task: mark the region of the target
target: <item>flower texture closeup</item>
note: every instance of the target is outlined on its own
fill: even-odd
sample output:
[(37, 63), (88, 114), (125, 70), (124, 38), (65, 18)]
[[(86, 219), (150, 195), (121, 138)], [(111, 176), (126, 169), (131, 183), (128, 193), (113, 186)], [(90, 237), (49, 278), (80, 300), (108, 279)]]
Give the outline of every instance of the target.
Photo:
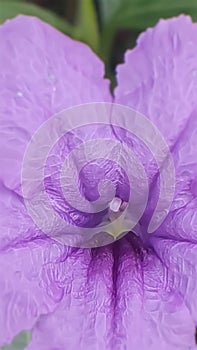
[[(112, 97), (109, 87), (109, 83), (104, 77), (104, 65), (86, 45), (71, 39), (36, 18), (19, 16), (0, 25), (0, 226), (0, 347), (10, 343), (15, 336), (25, 330), (31, 330), (32, 338), (26, 350), (196, 350), (195, 331), (197, 324), (197, 169), (196, 159), (197, 139), (197, 27), (187, 15), (167, 20), (160, 20), (156, 27), (140, 35), (135, 49), (126, 51), (124, 63), (117, 67), (117, 86)], [(158, 208), (156, 224), (151, 231), (149, 224), (153, 223), (155, 208)]]

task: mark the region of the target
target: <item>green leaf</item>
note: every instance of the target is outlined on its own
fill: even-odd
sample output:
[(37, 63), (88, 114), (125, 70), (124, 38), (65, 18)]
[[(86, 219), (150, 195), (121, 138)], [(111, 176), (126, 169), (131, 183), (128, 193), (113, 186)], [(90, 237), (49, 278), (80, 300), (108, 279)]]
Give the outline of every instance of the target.
[(31, 340), (31, 332), (29, 331), (23, 331), (15, 337), (11, 344), (3, 346), (0, 350), (24, 350), (27, 346)]
[(182, 13), (190, 14), (194, 20), (197, 20), (197, 0), (173, 0), (175, 1), (163, 0), (158, 1), (156, 0), (151, 0), (147, 1), (141, 0), (133, 1), (123, 0), (122, 5), (124, 1), (126, 6), (121, 6), (121, 10), (116, 9), (118, 12), (114, 13), (111, 19), (114, 24), (116, 21), (116, 26), (125, 28), (144, 29), (155, 24), (160, 18), (165, 18), (174, 16), (178, 15)]
[(197, 1), (195, 0), (133, 0), (100, 0), (101, 10), (103, 21), (103, 29), (100, 49), (102, 56), (105, 60), (109, 60), (109, 56), (111, 51), (111, 45), (112, 45), (114, 36), (119, 29), (131, 29), (137, 31), (141, 31), (156, 24), (160, 18), (165, 18), (174, 16), (178, 15), (182, 13), (190, 14), (192, 16), (193, 20), (197, 20)]
[(159, 18), (164, 17), (168, 17), (175, 16), (182, 13), (190, 14), (194, 20), (197, 20), (197, 0), (159, 0), (117, 0), (100, 0), (101, 8), (102, 13), (104, 22), (111, 25), (118, 27), (125, 28), (144, 29), (151, 25), (154, 25)]
[(102, 19), (104, 23), (108, 22), (109, 20), (116, 11), (120, 6), (121, 5), (121, 1), (119, 0), (100, 0), (100, 7)]
[(53, 13), (38, 6), (28, 3), (24, 3), (20, 1), (12, 0), (13, 1), (5, 0), (0, 0), (0, 23), (2, 23), (6, 20), (14, 17), (20, 14), (35, 16), (48, 23), (55, 27), (66, 34), (73, 36), (74, 33), (75, 35), (75, 29), (69, 24), (64, 20), (62, 19), (57, 15)]
[(99, 43), (99, 36), (98, 25), (95, 7), (93, 1), (94, 0), (79, 0), (78, 5), (77, 13), (76, 26), (76, 37), (91, 46), (92, 49), (96, 52), (98, 51)]

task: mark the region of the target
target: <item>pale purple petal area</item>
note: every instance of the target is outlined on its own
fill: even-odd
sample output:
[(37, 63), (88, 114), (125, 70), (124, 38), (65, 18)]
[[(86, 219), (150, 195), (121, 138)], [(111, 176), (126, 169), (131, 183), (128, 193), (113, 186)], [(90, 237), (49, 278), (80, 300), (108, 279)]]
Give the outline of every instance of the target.
[(66, 280), (66, 276), (63, 271), (56, 269), (56, 272), (48, 278), (46, 271), (52, 263), (56, 268), (59, 257), (63, 255), (65, 250), (64, 246), (48, 238), (36, 228), (31, 219), (27, 213), (21, 197), (14, 192), (6, 188), (1, 184), (0, 189), (1, 193), (0, 202), (0, 223), (1, 227), (0, 246), (0, 324), (0, 346), (6, 343), (10, 343), (15, 335), (26, 329), (31, 329), (41, 314), (52, 312), (63, 297), (64, 289), (61, 282)]
[(197, 245), (197, 194), (196, 190), (197, 180), (197, 164), (196, 159), (197, 151), (197, 140), (196, 136), (197, 126), (197, 108), (196, 112), (189, 116), (183, 132), (179, 135), (173, 148), (172, 149), (172, 153), (176, 170), (176, 188), (174, 200), (172, 204), (171, 210), (164, 223), (157, 231), (157, 235), (171, 238), (171, 239), (187, 241)]
[(196, 270), (197, 260), (196, 244), (197, 240), (197, 169), (196, 158), (197, 140), (196, 136), (197, 124), (197, 81), (196, 77), (197, 67), (197, 25), (192, 23), (191, 19), (185, 15), (168, 20), (161, 20), (154, 29), (149, 29), (141, 35), (134, 50), (127, 51), (124, 64), (119, 66), (117, 70), (118, 87), (115, 92), (115, 101), (129, 106), (145, 114), (161, 131), (169, 145), (173, 156), (176, 172), (176, 188), (171, 210), (166, 219), (154, 235), (150, 237), (151, 245), (158, 257), (166, 267), (168, 272), (172, 275), (179, 294), (184, 300), (196, 325), (197, 323), (197, 306), (196, 302), (197, 284), (197, 274)]
[(169, 143), (176, 163), (177, 179), (176, 194), (171, 213), (155, 235), (137, 238), (132, 232), (112, 245), (93, 249), (68, 248), (46, 237), (37, 229), (27, 214), (20, 191), (20, 177), (22, 160), (26, 146), (32, 134), (48, 118), (63, 109), (87, 102), (110, 101), (109, 84), (103, 78), (104, 72), (103, 65), (86, 45), (73, 41), (37, 19), (20, 16), (0, 27), (1, 54), (0, 59), (0, 126), (1, 165), (0, 176), (0, 223), (1, 227), (0, 248), (0, 346), (11, 341), (14, 336), (22, 330), (33, 328), (33, 338), (27, 350), (123, 350), (178, 350), (195, 350), (196, 299), (196, 198), (197, 192), (195, 152), (196, 140), (194, 133), (196, 121), (197, 26), (187, 17), (162, 21), (154, 28), (141, 35), (136, 49), (127, 52), (125, 64), (118, 68), (118, 86), (115, 92), (115, 102), (133, 107), (148, 116), (157, 126)]
[[(31, 329), (34, 324), (40, 315), (52, 312), (56, 307), (58, 302), (62, 299), (64, 291), (61, 285), (62, 281), (58, 281), (58, 276), (55, 278), (56, 284), (47, 285), (46, 278), (43, 278), (43, 271), (49, 263), (49, 256), (57, 254), (56, 250), (61, 250), (61, 247), (53, 247), (52, 242), (41, 240), (30, 243), (22, 243), (14, 248), (1, 252), (0, 257), (0, 307), (1, 311), (0, 316), (0, 345), (8, 344), (12, 341), (14, 336), (21, 332), (21, 330)], [(66, 278), (62, 276), (61, 279)]]
[(96, 56), (85, 44), (74, 41), (38, 19), (24, 16), (18, 16), (14, 20), (8, 21), (0, 27), (0, 38), (1, 46), (0, 65), (1, 69), (0, 76), (0, 109), (1, 119), (0, 142), (1, 153), (0, 160), (1, 165), (0, 174), (0, 178), (7, 187), (19, 191), (22, 158), (28, 142), (31, 136), (40, 125), (50, 117), (62, 110), (75, 105), (90, 102), (110, 101), (109, 82), (103, 79), (104, 73), (104, 65)]
[(117, 67), (117, 87), (115, 91), (115, 102), (130, 106), (150, 118), (162, 133), (168, 142), (169, 146), (173, 146), (178, 137), (182, 137), (182, 133), (187, 125), (190, 116), (194, 118), (193, 112), (196, 110), (197, 104), (196, 96), (197, 80), (197, 24), (192, 23), (191, 18), (183, 15), (178, 17), (167, 20), (160, 20), (156, 27), (149, 29), (139, 37), (136, 48), (127, 51), (125, 55), (125, 62)]
[[(168, 20), (160, 20), (156, 27), (148, 30), (139, 37), (136, 48), (126, 52), (124, 64), (118, 66), (117, 71), (117, 87), (115, 91), (115, 102), (127, 105), (142, 113), (146, 116), (156, 125), (163, 135), (171, 150), (174, 160), (176, 171), (176, 180), (175, 199), (172, 205), (172, 209), (165, 222), (165, 226), (160, 227), (159, 234), (166, 234), (166, 231), (172, 237), (180, 237), (197, 241), (197, 217), (196, 213), (197, 181), (197, 169), (196, 158), (197, 140), (196, 136), (197, 124), (197, 24), (192, 23), (191, 18), (187, 16), (182, 16)], [(145, 160), (149, 178), (152, 179), (154, 174), (153, 168), (150, 165), (150, 159), (148, 156)], [(152, 205), (154, 208), (156, 197), (152, 192)], [(156, 188), (156, 183), (152, 185)]]
[[(131, 233), (115, 244), (98, 249), (82, 251), (78, 250), (61, 262), (67, 274), (68, 280), (65, 284), (65, 291), (64, 298), (54, 313), (41, 317), (34, 328), (32, 341), (27, 349), (32, 350), (60, 350), (64, 349), (111, 350), (127, 349), (158, 350), (195, 349), (194, 333), (195, 333), (194, 325), (184, 299), (177, 288), (178, 284), (168, 269), (152, 250), (144, 247)], [(72, 269), (68, 270), (68, 265), (72, 265)]]
[(179, 294), (184, 300), (187, 307), (196, 325), (197, 323), (197, 301), (196, 297), (197, 293), (197, 274), (196, 270), (197, 262), (197, 245), (193, 243), (186, 240), (172, 239), (167, 239), (164, 237), (155, 237), (152, 241), (152, 245), (155, 252), (172, 275), (178, 290)]
[[(1, 193), (0, 204), (0, 224), (1, 228), (0, 245), (0, 346), (11, 341), (14, 336), (22, 330), (31, 328), (41, 313), (51, 312), (63, 296), (62, 282), (67, 278), (63, 271), (59, 271), (56, 263), (64, 247), (47, 238), (37, 229), (27, 213), (21, 193), (21, 170), (24, 153), (30, 139), (35, 130), (45, 121), (56, 113), (66, 108), (87, 102), (110, 101), (109, 82), (104, 79), (104, 65), (86, 45), (72, 40), (38, 19), (29, 17), (20, 16), (0, 26), (0, 41), (1, 45), (0, 64), (0, 147), (0, 189)], [(52, 264), (54, 269), (53, 275), (48, 276)]]

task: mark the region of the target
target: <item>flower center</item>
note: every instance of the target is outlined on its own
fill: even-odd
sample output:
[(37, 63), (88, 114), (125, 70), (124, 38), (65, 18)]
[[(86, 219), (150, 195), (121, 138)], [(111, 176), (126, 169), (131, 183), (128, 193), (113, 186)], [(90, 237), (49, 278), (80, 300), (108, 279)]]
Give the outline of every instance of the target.
[[(128, 204), (128, 203), (124, 201), (118, 197), (114, 197), (109, 204), (108, 209), (108, 219), (111, 223), (112, 224), (110, 229), (106, 231), (109, 234), (115, 239), (117, 239), (123, 232), (125, 233), (129, 231), (128, 226), (128, 219), (125, 218), (125, 214), (123, 213), (126, 208)], [(117, 220), (118, 218), (118, 222)]]

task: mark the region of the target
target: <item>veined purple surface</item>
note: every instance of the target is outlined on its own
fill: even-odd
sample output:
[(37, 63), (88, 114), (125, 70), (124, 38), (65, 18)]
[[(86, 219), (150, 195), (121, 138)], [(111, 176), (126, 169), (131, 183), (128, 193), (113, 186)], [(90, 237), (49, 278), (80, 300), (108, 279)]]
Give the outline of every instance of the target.
[[(150, 224), (147, 228), (147, 233), (155, 231), (163, 222), (169, 211), (173, 200), (175, 183), (174, 164), (168, 147), (158, 129), (145, 117), (127, 107), (107, 102), (81, 105), (75, 108), (66, 110), (51, 118), (34, 133), (25, 153), (22, 168), (22, 188), (26, 206), (31, 217), (41, 230), (61, 242), (71, 246), (86, 247), (98, 247), (109, 243), (109, 239), (95, 240), (95, 236), (99, 238), (99, 233), (109, 233), (116, 239), (124, 233), (132, 231), (142, 217), (147, 205), (148, 197), (152, 195), (148, 190), (148, 176), (153, 178), (153, 174), (146, 174), (143, 167), (138, 158), (127, 144), (130, 136), (130, 142), (133, 134), (148, 147), (158, 164), (157, 175), (160, 179), (159, 198)], [(94, 194), (94, 200), (87, 199), (80, 192), (80, 188), (85, 182), (81, 170), (92, 162), (95, 164), (89, 174), (92, 178), (90, 188)], [(110, 202), (119, 195), (121, 202), (127, 202), (127, 206), (115, 220), (110, 220), (110, 216), (107, 212), (110, 208)], [(67, 132), (79, 140), (74, 149), (69, 152), (65, 151), (68, 146)], [(107, 138), (102, 132), (102, 128), (110, 128)], [(104, 175), (98, 180), (93, 179), (93, 174), (98, 177), (102, 170)], [(44, 170), (47, 159), (49, 159), (48, 174)], [(86, 136), (84, 141), (80, 126), (84, 129)], [(49, 190), (53, 195), (52, 201), (48, 199)], [(54, 145), (60, 141), (56, 150), (54, 150)], [(121, 184), (127, 185), (126, 192)], [(121, 139), (121, 133), (126, 137)], [(102, 164), (97, 161), (103, 159)], [(52, 147), (54, 152), (49, 153)]]
[[(72, 40), (37, 19), (20, 16), (0, 26), (1, 53), (0, 58), (0, 136), (1, 152), (0, 187), (1, 191), (0, 206), (1, 213), (0, 262), (0, 346), (11, 341), (16, 334), (25, 329), (32, 329), (32, 340), (26, 349), (31, 350), (77, 349), (106, 350), (130, 349), (155, 350), (196, 349), (194, 334), (197, 321), (196, 295), (197, 291), (196, 210), (197, 202), (195, 189), (197, 181), (196, 151), (197, 105), (196, 93), (197, 49), (197, 26), (186, 16), (160, 21), (157, 26), (141, 35), (135, 49), (127, 52), (124, 64), (117, 68), (118, 85), (113, 100), (109, 92), (109, 84), (104, 78), (103, 65), (87, 46)], [(132, 216), (128, 210), (130, 201), (124, 194), (130, 188), (138, 188), (129, 183), (133, 169), (130, 163), (130, 152), (138, 159), (146, 176), (149, 191), (146, 208), (138, 224), (136, 234), (132, 231), (114, 243), (100, 247), (82, 249), (63, 244), (45, 230), (51, 217), (40, 211), (29, 214), (25, 205), (31, 205), (31, 194), (46, 192), (48, 205), (62, 209), (62, 200), (58, 191), (53, 192), (54, 184), (62, 183), (68, 196), (68, 182), (64, 182), (69, 164), (77, 177), (73, 176), (74, 192), (68, 199), (76, 201), (75, 192), (79, 188), (80, 201), (76, 204), (79, 211), (84, 203), (92, 205), (99, 197), (99, 189), (103, 199), (97, 209), (104, 209), (107, 203), (107, 218), (116, 219), (117, 209), (113, 200), (120, 199), (122, 204), (121, 215), (126, 211), (129, 221)], [(165, 172), (170, 157), (163, 153), (154, 138), (157, 133), (148, 133), (155, 149), (150, 153), (150, 144), (143, 143), (147, 130), (143, 125), (151, 125), (159, 130), (169, 150), (175, 165), (175, 193), (169, 213), (153, 234), (148, 232), (148, 226), (160, 197), (162, 185), (165, 190), (169, 184), (161, 174), (168, 174), (170, 181), (173, 173)], [(124, 122), (114, 128), (107, 112), (108, 128), (103, 122), (98, 126), (98, 112), (83, 120), (89, 123), (96, 119), (96, 124), (71, 130), (66, 139), (60, 137), (71, 121), (67, 114), (80, 109), (82, 116), (88, 106), (108, 106), (121, 109), (121, 118), (115, 118), (116, 122)], [(136, 126), (131, 134), (132, 123), (125, 126), (124, 110), (135, 111), (135, 116), (144, 115), (144, 122), (138, 130), (143, 137), (142, 141), (136, 134)], [(55, 121), (54, 116), (60, 118), (50, 132), (44, 134), (47, 142), (35, 138), (51, 120)], [(124, 161), (119, 164), (113, 147), (120, 147), (123, 138), (125, 146), (120, 149), (125, 155)], [(30, 141), (33, 145), (32, 157), (24, 158)], [(39, 188), (40, 171), (44, 173), (46, 183)], [(23, 199), (22, 193), (21, 172), (25, 177), (25, 194)], [(106, 141), (101, 153), (98, 144), (98, 137)], [(67, 164), (65, 155), (71, 149), (74, 153)], [(94, 159), (90, 157), (92, 153), (85, 148), (85, 143), (94, 149)], [(164, 161), (159, 168), (157, 161), (158, 154)], [(29, 186), (27, 174), (31, 175), (32, 187)], [(42, 227), (42, 231), (36, 221), (39, 217)], [(87, 152), (88, 165), (83, 163)], [(107, 235), (100, 236), (107, 244)], [(49, 156), (43, 164), (44, 153)], [(26, 172), (30, 163), (32, 172)], [(72, 214), (75, 221), (76, 208)], [(62, 175), (56, 177), (56, 170)], [(139, 194), (144, 195), (139, 186)], [(53, 140), (59, 140), (55, 146)], [(101, 119), (107, 116), (102, 113)], [(123, 164), (127, 165), (123, 172)]]

